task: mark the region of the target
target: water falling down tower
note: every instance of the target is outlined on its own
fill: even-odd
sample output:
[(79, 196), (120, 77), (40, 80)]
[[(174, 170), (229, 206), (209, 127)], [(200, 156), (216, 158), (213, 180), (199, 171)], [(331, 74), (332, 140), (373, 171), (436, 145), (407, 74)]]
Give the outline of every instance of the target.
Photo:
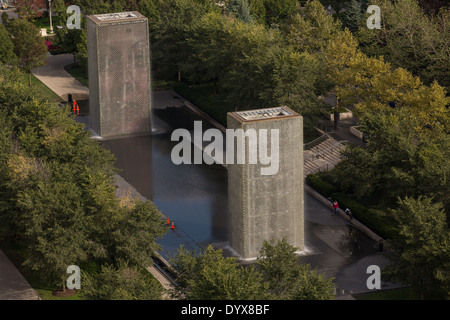
[[(257, 257), (264, 241), (279, 240), (284, 238), (300, 251), (304, 251), (304, 188), (303, 165), (303, 117), (287, 107), (273, 108), (227, 113), (227, 129), (242, 129), (240, 133), (243, 147), (239, 150), (238, 143), (234, 145), (234, 155), (241, 153), (245, 163), (237, 164), (237, 155), (233, 164), (227, 160), (228, 166), (229, 230), (229, 246), (244, 259), (251, 259)], [(269, 130), (278, 129), (278, 150), (270, 150), (274, 147), (268, 137), (267, 142), (258, 140), (258, 151), (261, 143), (266, 143), (268, 150), (267, 154), (274, 154), (278, 151), (278, 170), (272, 174), (262, 174), (262, 169), (267, 168), (268, 164), (262, 164), (260, 160), (255, 164), (251, 164), (249, 160), (249, 154), (256, 147), (250, 145), (250, 128), (257, 132), (266, 129), (270, 137)], [(227, 156), (231, 151), (227, 140)]]
[(150, 68), (149, 34), (147, 18), (139, 13), (134, 11), (117, 13), (93, 15), (87, 16), (88, 57), (89, 73), (90, 125), (91, 129), (101, 136), (106, 137), (137, 134), (146, 134), (151, 132), (151, 101)]

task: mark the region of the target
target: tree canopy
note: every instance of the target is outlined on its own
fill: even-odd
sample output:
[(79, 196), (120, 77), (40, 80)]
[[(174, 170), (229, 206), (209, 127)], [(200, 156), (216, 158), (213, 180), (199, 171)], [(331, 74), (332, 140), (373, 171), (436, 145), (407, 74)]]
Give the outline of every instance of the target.
[(116, 197), (114, 157), (91, 138), (83, 126), (73, 119), (68, 109), (48, 102), (35, 88), (30, 89), (22, 83), (19, 71), (0, 65), (0, 122), (2, 126), (0, 141), (0, 166), (1, 170), (0, 191), (0, 218), (2, 225), (6, 227), (9, 236), (19, 239), (26, 245), (28, 252), (25, 265), (36, 272), (40, 277), (55, 285), (65, 283), (67, 265), (78, 265), (87, 261), (95, 261), (100, 265), (107, 263), (117, 267), (122, 261), (134, 266), (147, 267), (153, 254), (159, 247), (155, 240), (166, 232), (160, 212), (151, 202), (132, 199), (125, 201)]
[(31, 71), (35, 68), (42, 66), (46, 63), (46, 58), (47, 48), (43, 40), (40, 36), (39, 30), (31, 23), (23, 19), (13, 19), (7, 23), (7, 29), (11, 35), (15, 55), (18, 57), (18, 65), (29, 74), (29, 84), (31, 87)]
[(334, 299), (334, 286), (330, 280), (310, 269), (310, 265), (299, 265), (295, 254), (296, 248), (290, 245), (284, 239), (276, 242), (265, 242), (260, 252), (256, 265), (244, 266), (239, 265), (235, 258), (224, 257), (222, 250), (216, 250), (210, 245), (205, 249), (197, 253), (188, 251), (181, 247), (171, 262), (173, 268), (177, 276), (176, 280), (178, 286), (172, 294), (176, 297), (186, 299), (200, 299), (204, 300), (225, 299), (241, 300), (266, 299), (317, 300)]
[(402, 283), (412, 285), (414, 289), (418, 290), (421, 294), (422, 300), (425, 285), (432, 283), (437, 283), (439, 287), (443, 289), (448, 296), (450, 296), (450, 258), (450, 230), (446, 221), (446, 216), (441, 203), (435, 203), (432, 198), (420, 196), (416, 198), (406, 197), (398, 200), (398, 208), (392, 210), (392, 214), (399, 224), (400, 228), (400, 235), (396, 240), (391, 243), (392, 248), (388, 256), (392, 263), (383, 269), (382, 275), (385, 280), (392, 281), (398, 281)]

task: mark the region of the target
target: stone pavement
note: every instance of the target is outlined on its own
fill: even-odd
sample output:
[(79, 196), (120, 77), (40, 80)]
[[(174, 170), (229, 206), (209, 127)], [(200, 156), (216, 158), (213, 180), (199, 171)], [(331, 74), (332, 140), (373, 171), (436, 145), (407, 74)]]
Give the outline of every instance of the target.
[(0, 249), (0, 300), (40, 300), (39, 294), (35, 291), (7, 257)]
[(74, 59), (72, 54), (51, 55), (50, 53), (47, 53), (47, 64), (39, 68), (33, 70), (32, 72), (36, 77), (64, 100), (68, 102), (68, 94), (72, 94), (74, 100), (86, 100), (89, 96), (89, 89), (74, 78), (64, 69), (64, 66), (74, 63)]

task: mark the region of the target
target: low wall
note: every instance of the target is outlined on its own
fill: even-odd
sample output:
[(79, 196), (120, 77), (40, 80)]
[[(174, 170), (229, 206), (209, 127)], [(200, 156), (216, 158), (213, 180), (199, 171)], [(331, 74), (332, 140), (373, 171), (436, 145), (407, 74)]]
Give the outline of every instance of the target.
[[(340, 113), (339, 119), (342, 120), (346, 119), (350, 119), (354, 117), (353, 116), (352, 111), (346, 108), (347, 111), (345, 112)], [(329, 114), (329, 120), (334, 121), (334, 113), (330, 113), (332, 114)]]
[(359, 131), (357, 128), (360, 126), (353, 126), (351, 127), (350, 128), (350, 133), (360, 139), (363, 139), (363, 135), (364, 135), (362, 131)]

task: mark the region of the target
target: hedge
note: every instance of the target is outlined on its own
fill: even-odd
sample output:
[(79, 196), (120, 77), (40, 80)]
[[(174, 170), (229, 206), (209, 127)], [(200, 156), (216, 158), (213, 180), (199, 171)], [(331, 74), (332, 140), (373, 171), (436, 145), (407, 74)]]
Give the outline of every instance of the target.
[(306, 180), (307, 184), (324, 196), (328, 198), (334, 193), (338, 192), (339, 191), (336, 187), (329, 183), (322, 180), (318, 175), (314, 174), (311, 174), (307, 176)]
[(392, 239), (396, 237), (399, 231), (395, 225), (395, 221), (390, 217), (385, 215), (382, 211), (368, 208), (363, 205), (343, 192), (339, 192), (338, 188), (331, 184), (322, 180), (318, 175), (313, 174), (306, 177), (307, 184), (324, 196), (338, 201), (340, 208), (344, 209), (348, 208), (352, 211), (353, 217), (368, 227), (383, 238), (388, 239)]

